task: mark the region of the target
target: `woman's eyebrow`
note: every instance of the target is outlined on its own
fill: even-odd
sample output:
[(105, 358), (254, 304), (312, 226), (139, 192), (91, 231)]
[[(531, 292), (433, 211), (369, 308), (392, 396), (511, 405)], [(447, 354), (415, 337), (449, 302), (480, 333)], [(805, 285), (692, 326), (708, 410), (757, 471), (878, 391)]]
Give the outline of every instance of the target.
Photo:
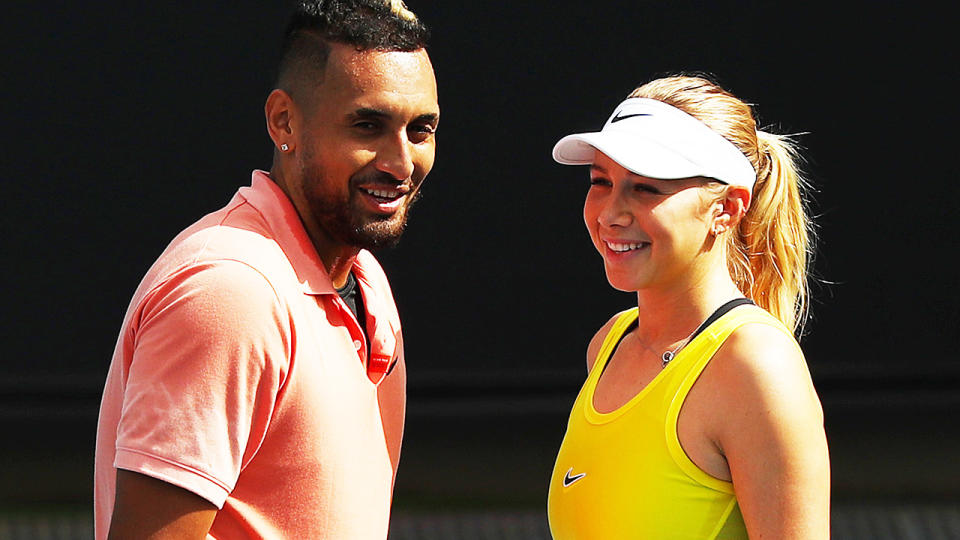
[(603, 173), (607, 173), (606, 169), (601, 166), (597, 164), (591, 164), (590, 168), (591, 172), (595, 171)]

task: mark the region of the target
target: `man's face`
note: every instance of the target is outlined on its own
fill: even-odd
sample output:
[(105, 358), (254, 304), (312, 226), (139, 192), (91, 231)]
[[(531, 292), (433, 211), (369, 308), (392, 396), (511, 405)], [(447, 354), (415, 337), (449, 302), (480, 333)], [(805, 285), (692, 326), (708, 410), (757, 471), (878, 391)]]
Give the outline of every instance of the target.
[(395, 244), (406, 225), (409, 208), (417, 196), (421, 184), (433, 166), (435, 151), (435, 131), (440, 118), (434, 73), (426, 51), (403, 52), (391, 51), (358, 51), (349, 46), (333, 43), (322, 83), (313, 88), (315, 94), (308, 99), (313, 105), (302, 109), (304, 116), (298, 148), (296, 174), (291, 197), (311, 236), (323, 235), (331, 247), (342, 246), (370, 249)]

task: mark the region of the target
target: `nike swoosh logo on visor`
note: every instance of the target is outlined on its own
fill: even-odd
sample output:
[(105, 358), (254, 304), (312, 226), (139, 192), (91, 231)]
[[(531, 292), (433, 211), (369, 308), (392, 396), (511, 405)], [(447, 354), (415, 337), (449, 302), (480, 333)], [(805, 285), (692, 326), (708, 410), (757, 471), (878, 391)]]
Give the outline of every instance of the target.
[(576, 475), (572, 476), (570, 475), (573, 470), (572, 466), (566, 473), (563, 479), (563, 486), (567, 487), (586, 476), (586, 473), (580, 473)]
[(637, 113), (633, 114), (621, 115), (619, 113), (613, 117), (610, 121), (610, 123), (615, 123), (629, 118), (641, 116), (652, 116), (652, 114), (646, 113)]

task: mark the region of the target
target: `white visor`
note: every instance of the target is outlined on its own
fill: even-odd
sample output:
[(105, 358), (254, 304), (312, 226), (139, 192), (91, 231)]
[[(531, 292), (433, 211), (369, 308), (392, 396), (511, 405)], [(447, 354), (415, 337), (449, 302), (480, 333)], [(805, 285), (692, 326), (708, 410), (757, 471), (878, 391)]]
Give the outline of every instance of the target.
[(595, 151), (599, 150), (628, 170), (638, 175), (660, 179), (676, 179), (696, 177), (708, 177), (728, 184), (746, 187), (752, 191), (756, 178), (755, 171), (747, 158), (736, 146), (692, 116), (661, 101), (645, 98), (628, 98), (619, 105), (600, 131), (569, 135), (557, 142), (553, 149), (553, 158), (563, 165), (585, 165), (594, 163)]

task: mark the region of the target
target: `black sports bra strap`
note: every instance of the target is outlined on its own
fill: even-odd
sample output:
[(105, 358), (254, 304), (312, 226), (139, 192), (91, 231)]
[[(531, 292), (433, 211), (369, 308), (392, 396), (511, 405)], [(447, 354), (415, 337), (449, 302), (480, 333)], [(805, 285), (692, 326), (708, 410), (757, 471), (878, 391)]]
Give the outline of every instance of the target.
[[(753, 301), (745, 297), (741, 297), (730, 301), (717, 308), (691, 335), (686, 342), (687, 344), (691, 341), (704, 330), (725, 314), (738, 306), (750, 304), (755, 305)], [(601, 377), (609, 365), (611, 359), (618, 346), (627, 335), (638, 326), (638, 319), (635, 319), (624, 331), (611, 350), (605, 361), (604, 365), (601, 372)]]
[(725, 314), (735, 308), (741, 305), (756, 305), (753, 301), (745, 297), (741, 297), (730, 301), (724, 304), (715, 310), (694, 332), (687, 341), (686, 344), (691, 341), (704, 330)]
[(627, 334), (638, 327), (639, 318), (636, 318), (626, 327), (604, 360), (604, 364), (601, 372), (601, 376), (604, 374), (615, 352)]

